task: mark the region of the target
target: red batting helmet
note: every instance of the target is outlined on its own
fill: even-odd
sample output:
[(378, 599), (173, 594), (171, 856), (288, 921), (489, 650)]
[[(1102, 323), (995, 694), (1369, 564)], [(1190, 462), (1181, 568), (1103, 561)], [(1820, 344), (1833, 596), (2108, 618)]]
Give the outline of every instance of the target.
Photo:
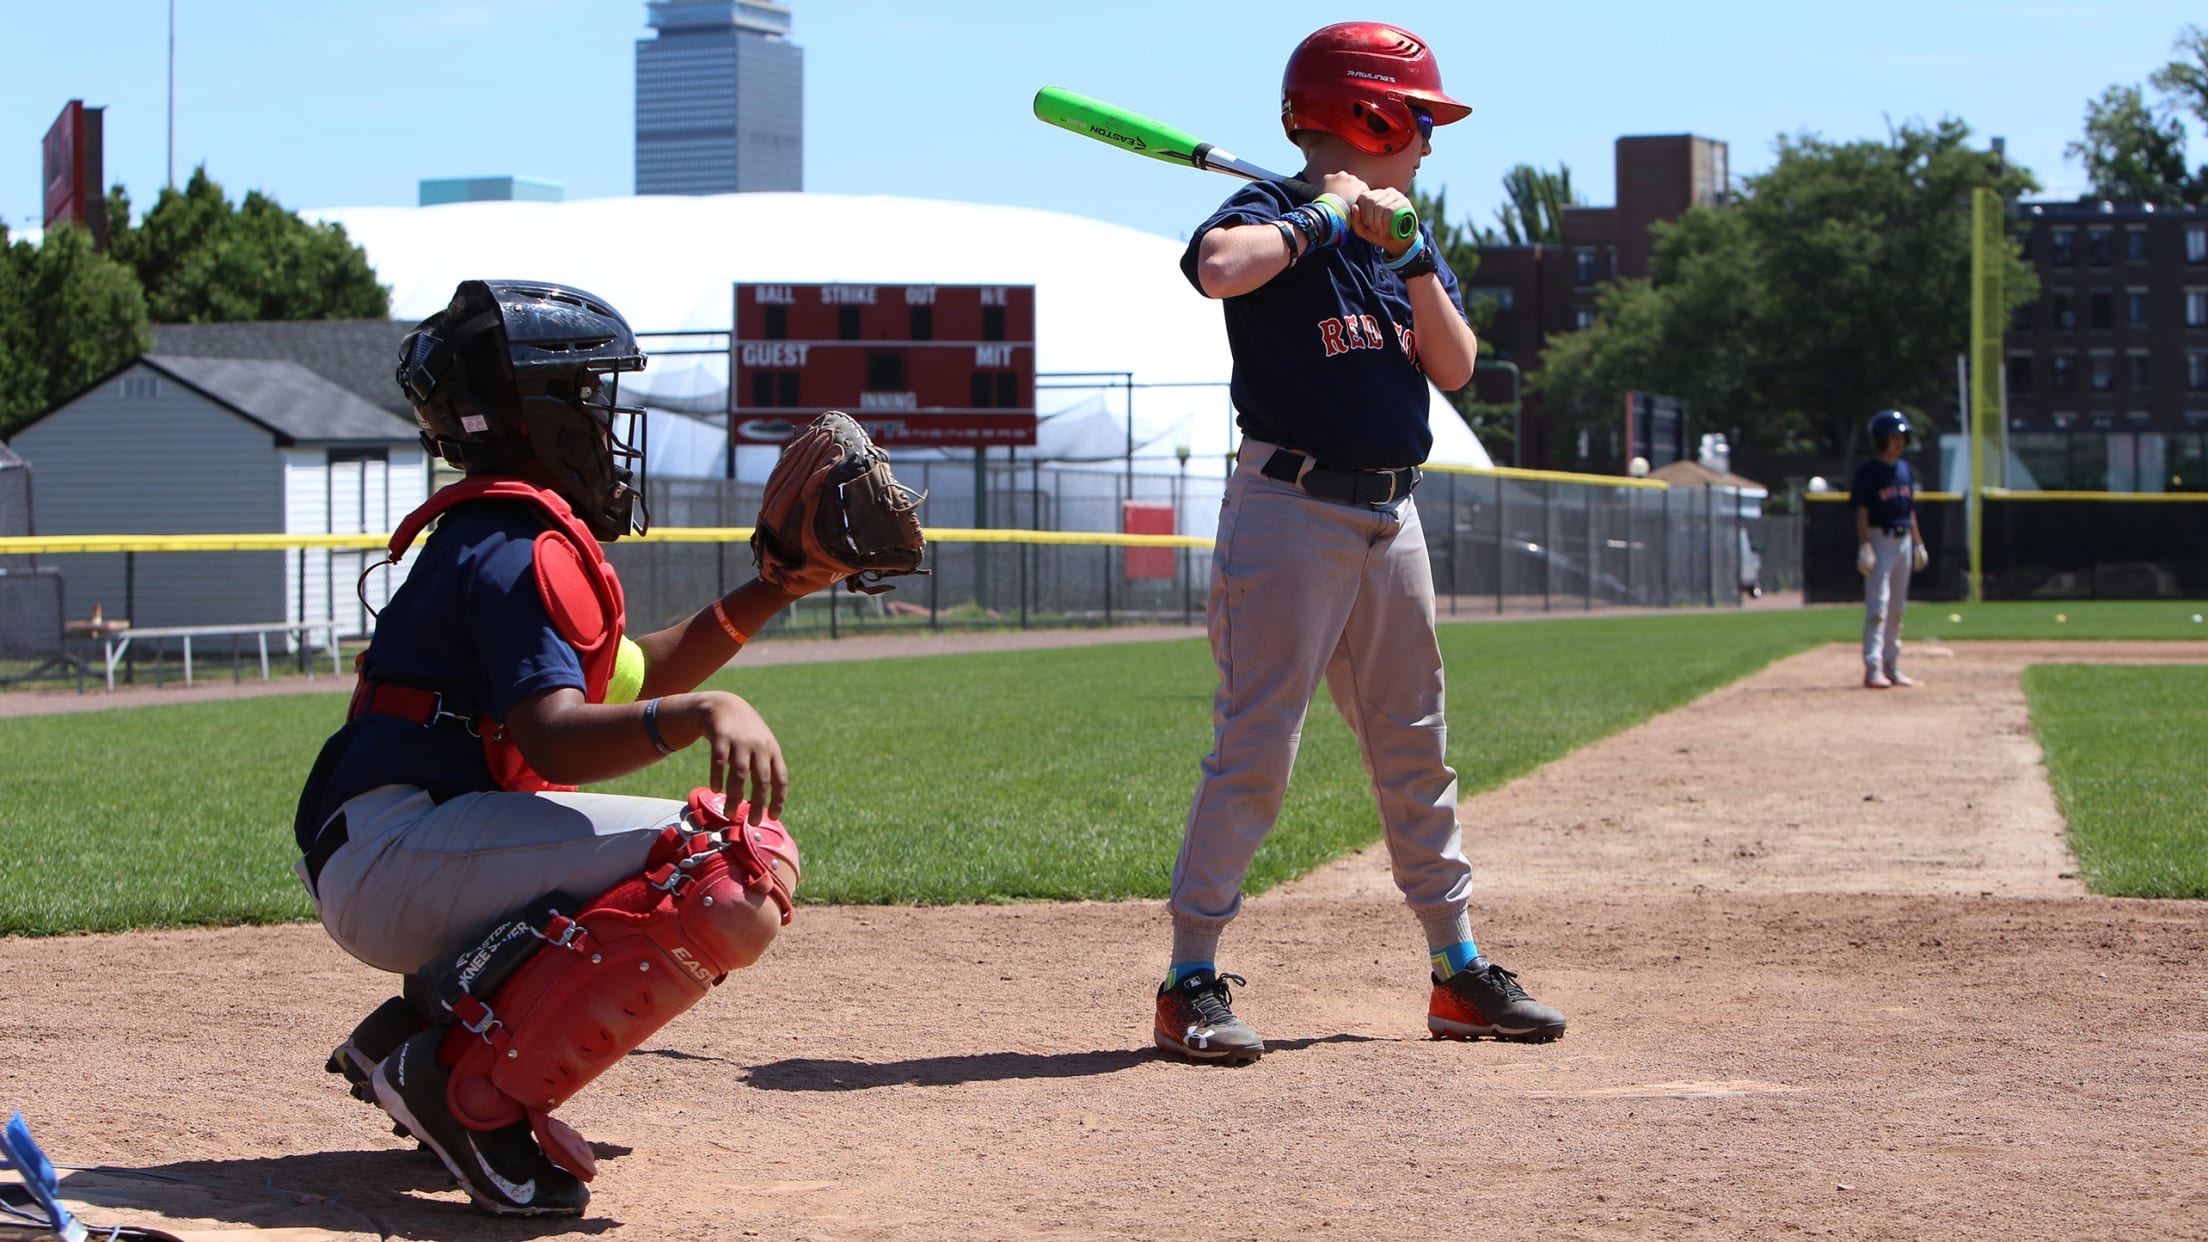
[(1428, 113), (1436, 125), (1463, 119), (1472, 109), (1443, 92), (1438, 65), (1425, 41), (1406, 30), (1382, 23), (1352, 22), (1328, 26), (1307, 37), (1290, 57), (1283, 79), (1282, 119), (1285, 131), (1316, 130), (1336, 135), (1370, 155), (1388, 155), (1405, 149), (1420, 138), (1413, 109)]

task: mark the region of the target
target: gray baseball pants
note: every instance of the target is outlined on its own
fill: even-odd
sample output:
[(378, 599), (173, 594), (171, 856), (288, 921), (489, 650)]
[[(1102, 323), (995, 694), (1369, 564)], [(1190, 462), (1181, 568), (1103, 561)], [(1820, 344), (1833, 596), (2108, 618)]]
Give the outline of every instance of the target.
[(1245, 439), (1221, 509), (1207, 608), (1207, 628), (1221, 680), (1214, 700), (1214, 745), (1204, 760), (1170, 885), (1169, 910), (1177, 928), (1213, 937), (1240, 911), (1242, 881), (1254, 854), (1279, 815), (1310, 704), (1323, 674), (1337, 708), (1357, 738), (1374, 793), (1396, 883), (1429, 931), (1462, 922), (1472, 883), (1457, 821), (1457, 776), (1445, 761), (1444, 677), (1434, 624), (1434, 588), (1418, 511), (1408, 496), (1380, 509), (1323, 501), (1260, 473), (1277, 446)]
[(1877, 561), (1865, 581), (1865, 617), (1863, 635), (1863, 658), (1866, 666), (1890, 672), (1898, 667), (1904, 611), (1913, 567), (1913, 539), (1907, 534), (1896, 536), (1874, 527), (1867, 535)]
[[(368, 791), (343, 803), (348, 840), (332, 854), (320, 873), (315, 907), (336, 944), (370, 966), (398, 973), (412, 972), (493, 921), (554, 890), (586, 900), (639, 873), (664, 827), (683, 821), (686, 802), (584, 793), (479, 792), (436, 802), (422, 789), (392, 784)], [(295, 870), (306, 883), (303, 860)]]

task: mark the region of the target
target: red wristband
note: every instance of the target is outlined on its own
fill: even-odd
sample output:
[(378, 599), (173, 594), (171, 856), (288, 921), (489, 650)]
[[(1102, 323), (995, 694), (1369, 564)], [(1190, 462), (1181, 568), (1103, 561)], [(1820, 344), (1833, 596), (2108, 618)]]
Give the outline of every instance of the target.
[(711, 611), (715, 619), (728, 637), (740, 646), (748, 643), (749, 637), (736, 626), (729, 617), (722, 601), (717, 600), (712, 606)]

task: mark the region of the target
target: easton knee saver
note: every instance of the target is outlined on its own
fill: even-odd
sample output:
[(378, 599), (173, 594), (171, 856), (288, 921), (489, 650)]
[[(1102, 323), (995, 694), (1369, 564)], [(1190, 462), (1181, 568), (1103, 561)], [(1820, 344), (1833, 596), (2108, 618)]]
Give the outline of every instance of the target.
[(458, 1021), (447, 1034), (441, 1056), (453, 1069), (448, 1099), (456, 1116), (472, 1129), (495, 1129), (528, 1116), (549, 1156), (586, 1181), (594, 1170), (587, 1143), (548, 1114), (737, 969), (753, 960), (772, 936), (773, 925), (763, 923), (761, 904), (771, 902), (786, 926), (792, 914), (792, 890), (773, 869), (778, 860), (795, 876), (800, 865), (796, 843), (777, 821), (746, 826), (742, 803), (731, 818), (721, 796), (701, 787), (690, 794), (687, 824), (667, 827), (648, 858), (645, 872), (592, 899), (572, 919), (554, 911), (527, 934), (540, 943), (484, 1000), (472, 989), (443, 999)]

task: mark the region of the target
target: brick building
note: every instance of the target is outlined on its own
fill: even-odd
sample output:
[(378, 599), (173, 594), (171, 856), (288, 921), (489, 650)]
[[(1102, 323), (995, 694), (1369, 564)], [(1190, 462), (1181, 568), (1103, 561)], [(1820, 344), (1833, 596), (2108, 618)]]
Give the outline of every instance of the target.
[[(1561, 244), (1480, 247), (1479, 268), (1464, 291), (1468, 302), (1481, 297), (1494, 302), (1495, 311), (1483, 338), (1495, 347), (1494, 360), (1514, 365), (1525, 375), (1537, 370), (1546, 339), (1591, 325), (1601, 289), (1614, 281), (1645, 276), (1653, 244), (1649, 226), (1681, 217), (1690, 206), (1722, 204), (1728, 198), (1728, 144), (1692, 135), (1621, 136), (1614, 146), (1616, 204), (1603, 207), (1569, 207), (1563, 212)], [(1615, 442), (1567, 434), (1559, 421), (1528, 397), (1524, 402), (1516, 464), (1551, 469), (1616, 471), (1623, 468), (1625, 419), (1621, 408)], [(1483, 367), (1475, 381), (1481, 400), (1506, 405), (1512, 396), (1508, 369)]]
[(2010, 485), (2048, 490), (2208, 491), (2208, 210), (2088, 201), (2017, 204), (2012, 225), (2040, 279), (2040, 297), (2016, 312), (2006, 336), (2007, 445), (2013, 475)]

